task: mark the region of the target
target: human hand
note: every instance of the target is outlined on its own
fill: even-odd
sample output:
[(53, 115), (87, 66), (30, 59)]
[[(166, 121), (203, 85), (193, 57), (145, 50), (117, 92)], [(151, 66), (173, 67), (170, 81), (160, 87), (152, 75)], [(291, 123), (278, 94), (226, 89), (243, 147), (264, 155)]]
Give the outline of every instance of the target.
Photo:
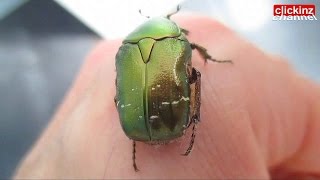
[(190, 42), (195, 42), (207, 48), (209, 53), (216, 59), (232, 59), (235, 64), (219, 64), (210, 62), (205, 65), (197, 52), (193, 52), (192, 64), (202, 73), (202, 95), (201, 120), (198, 129), (193, 152), (187, 157), (179, 155), (187, 148), (190, 138), (190, 129), (184, 138), (176, 142), (156, 148), (143, 143), (137, 143), (137, 164), (141, 171), (135, 172), (132, 166), (132, 144), (122, 131), (113, 99), (115, 94), (115, 55), (122, 41), (113, 41), (101, 42), (97, 47), (88, 57), (70, 91), (46, 130), (30, 152), (18, 167), (15, 178), (48, 178), (52, 179), (61, 178), (65, 179), (70, 178), (94, 179), (109, 178), (162, 178), (166, 179), (179, 178), (242, 179), (266, 179), (272, 177), (284, 178), (292, 175), (299, 177), (309, 175), (320, 176), (320, 107), (320, 89), (318, 85), (296, 74), (282, 58), (267, 54), (258, 49), (253, 45), (240, 38), (233, 32), (222, 25), (208, 18), (193, 16), (179, 17), (177, 22), (182, 27), (190, 31), (189, 37)]

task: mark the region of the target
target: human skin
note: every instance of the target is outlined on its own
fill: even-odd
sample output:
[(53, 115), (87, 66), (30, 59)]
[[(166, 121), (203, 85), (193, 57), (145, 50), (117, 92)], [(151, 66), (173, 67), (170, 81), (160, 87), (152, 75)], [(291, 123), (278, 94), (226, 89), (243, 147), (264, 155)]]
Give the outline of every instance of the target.
[(88, 56), (73, 85), (45, 131), (18, 167), (14, 178), (48, 178), (52, 179), (83, 178), (97, 179), (106, 178), (158, 178), (227, 179), (266, 179), (274, 177), (281, 178), (315, 176), (320, 177), (320, 110), (320, 90), (319, 85), (297, 74), (287, 63), (283, 58), (265, 53), (216, 21), (200, 16), (181, 16), (173, 19), (182, 27), (190, 31), (188, 38), (190, 42), (195, 42), (207, 48), (209, 53), (216, 59), (231, 59), (234, 63), (228, 64), (209, 62), (205, 64), (196, 51), (193, 52), (192, 63), (202, 74), (202, 88), (201, 121), (199, 125), (193, 151), (188, 157), (181, 156), (188, 146), (190, 139), (190, 128), (186, 136), (175, 142), (158, 147), (148, 145), (141, 142), (137, 142), (137, 164), (140, 171), (136, 173), (132, 166), (132, 141), (127, 138), (122, 130), (113, 99), (115, 95), (115, 55), (121, 44), (121, 40), (101, 42)]

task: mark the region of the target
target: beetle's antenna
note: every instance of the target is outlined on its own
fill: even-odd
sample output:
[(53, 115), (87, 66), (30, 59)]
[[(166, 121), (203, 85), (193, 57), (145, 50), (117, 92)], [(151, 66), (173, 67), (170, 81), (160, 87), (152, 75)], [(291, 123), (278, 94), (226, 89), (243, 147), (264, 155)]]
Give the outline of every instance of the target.
[(179, 12), (181, 8), (181, 6), (179, 5), (177, 5), (176, 11), (171, 13), (166, 16), (169, 20), (171, 16)]
[(139, 11), (140, 15), (141, 15), (147, 18), (150, 18), (150, 16), (147, 16), (143, 14), (142, 13), (141, 9), (139, 9)]

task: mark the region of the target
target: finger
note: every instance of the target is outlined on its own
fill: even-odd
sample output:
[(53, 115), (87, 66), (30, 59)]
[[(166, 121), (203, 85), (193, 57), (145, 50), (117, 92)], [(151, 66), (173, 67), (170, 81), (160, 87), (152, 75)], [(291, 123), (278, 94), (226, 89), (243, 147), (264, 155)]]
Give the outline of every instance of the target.
[[(320, 133), (316, 129), (320, 128), (319, 116), (320, 112), (319, 103), (320, 95), (319, 86), (294, 72), (284, 59), (276, 56), (268, 56), (259, 50), (227, 30), (221, 30), (222, 26), (214, 26), (214, 22), (190, 18), (181, 21), (181, 25), (185, 28), (190, 30), (190, 39), (199, 43), (206, 44), (213, 56), (218, 59), (230, 59), (234, 61), (234, 66), (232, 70), (225, 70), (230, 67), (222, 67), (218, 64), (214, 65), (208, 74), (211, 77), (209, 82), (213, 84), (213, 90), (217, 92), (216, 98), (220, 102), (212, 102), (216, 109), (219, 105), (233, 117), (240, 121), (241, 117), (231, 113), (230, 110), (247, 111), (245, 116), (248, 116), (254, 134), (260, 147), (267, 165), (273, 169), (280, 168), (289, 172), (316, 174), (320, 173), (319, 167), (320, 163), (320, 157), (316, 155), (320, 152), (319, 143)], [(234, 108), (235, 105), (243, 108)], [(204, 63), (196, 63), (201, 66)]]
[[(62, 178), (73, 177), (77, 174), (81, 177), (101, 177), (101, 173), (95, 173), (94, 169), (99, 170), (99, 162), (90, 170), (82, 171), (84, 174), (78, 172), (77, 166), (73, 163), (82, 164), (76, 160), (78, 155), (79, 159), (84, 156), (78, 154), (82, 149), (88, 149), (87, 141), (90, 142), (91, 134), (101, 128), (105, 131), (104, 123), (109, 121), (111, 117), (102, 117), (102, 113), (104, 114), (109, 113), (109, 99), (113, 96), (114, 92), (113, 86), (114, 84), (114, 59), (112, 59), (116, 50), (120, 44), (120, 40), (117, 46), (115, 41), (110, 46), (110, 43), (102, 42), (90, 53), (72, 87), (46, 130), (16, 170), (16, 178)], [(76, 149), (77, 153), (69, 154)], [(84, 158), (83, 165), (88, 162)], [(101, 89), (99, 94), (96, 93), (99, 88)], [(94, 176), (87, 176), (94, 172)], [(99, 154), (100, 156), (104, 155), (104, 152)], [(89, 127), (83, 127), (89, 124)], [(96, 98), (100, 98), (99, 102)], [(92, 93), (95, 93), (94, 98)], [(112, 123), (107, 124), (112, 126)], [(100, 143), (96, 141), (91, 142)], [(98, 161), (102, 163), (105, 161)]]

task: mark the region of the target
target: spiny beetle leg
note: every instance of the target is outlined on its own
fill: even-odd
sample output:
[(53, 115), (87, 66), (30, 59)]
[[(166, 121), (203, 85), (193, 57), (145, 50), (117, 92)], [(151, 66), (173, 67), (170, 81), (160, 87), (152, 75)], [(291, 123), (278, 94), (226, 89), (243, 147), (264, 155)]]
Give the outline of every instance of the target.
[(140, 170), (137, 168), (136, 161), (136, 143), (133, 139), (133, 156), (132, 157), (134, 170), (137, 172)]
[(231, 64), (233, 63), (232, 60), (217, 60), (212, 58), (211, 55), (210, 56), (207, 52), (207, 49), (197, 44), (193, 43), (190, 44), (192, 49), (194, 50), (195, 48), (199, 53), (200, 55), (204, 60), (206, 64), (208, 60), (210, 60), (214, 62), (221, 63), (231, 63)]
[(189, 31), (187, 29), (181, 28), (180, 27), (181, 33), (182, 31), (185, 35), (189, 35)]
[(183, 155), (185, 156), (189, 155), (189, 154), (192, 150), (196, 135), (196, 130), (197, 126), (196, 126), (200, 121), (200, 115), (201, 97), (201, 73), (197, 70), (194, 68), (192, 68), (192, 72), (191, 76), (189, 80), (190, 84), (196, 83), (195, 84), (195, 93), (193, 101), (195, 102), (195, 104), (192, 116), (189, 125), (188, 123), (188, 127), (193, 123), (192, 133), (191, 138), (188, 149), (186, 151)]

